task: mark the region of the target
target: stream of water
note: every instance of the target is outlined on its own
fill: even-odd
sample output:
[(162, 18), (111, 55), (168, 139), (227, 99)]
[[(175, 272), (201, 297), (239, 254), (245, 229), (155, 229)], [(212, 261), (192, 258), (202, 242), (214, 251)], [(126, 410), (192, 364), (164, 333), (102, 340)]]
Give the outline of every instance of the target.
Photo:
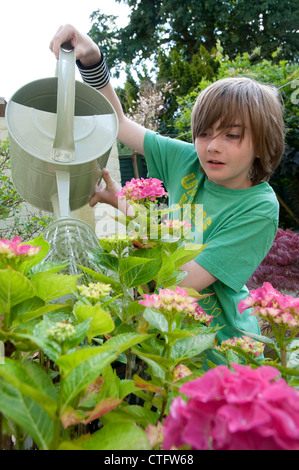
[[(59, 263), (68, 262), (68, 266), (61, 271), (64, 273), (74, 275), (82, 274), (82, 270), (77, 266), (80, 265), (92, 269), (98, 272), (99, 268), (90, 258), (89, 251), (99, 248), (99, 243), (95, 233), (91, 227), (86, 223), (78, 219), (70, 218), (61, 218), (47, 227), (44, 233), (44, 237), (50, 246), (49, 253), (43, 262), (51, 262)], [(89, 277), (85, 273), (81, 280), (90, 281)]]

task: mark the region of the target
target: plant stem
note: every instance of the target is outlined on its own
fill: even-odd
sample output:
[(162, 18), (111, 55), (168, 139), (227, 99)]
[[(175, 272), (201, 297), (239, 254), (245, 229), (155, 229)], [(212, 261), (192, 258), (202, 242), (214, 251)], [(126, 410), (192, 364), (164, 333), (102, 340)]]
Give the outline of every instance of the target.
[(127, 362), (126, 368), (125, 379), (132, 379), (132, 377), (134, 369), (136, 362), (136, 355), (129, 350), (130, 351), (126, 352)]
[(281, 365), (284, 367), (288, 366), (287, 365), (287, 353), (285, 349), (280, 349), (281, 359)]
[[(163, 419), (167, 403), (169, 391), (169, 384), (171, 380), (171, 370), (167, 370), (165, 378), (165, 383), (164, 387), (165, 397), (163, 398), (161, 410), (158, 420), (161, 421)], [(166, 333), (165, 338), (165, 344), (162, 355), (168, 359), (170, 360), (171, 356), (171, 348), (169, 339)], [(172, 320), (168, 321), (168, 331), (171, 331)]]
[(56, 416), (55, 418), (54, 425), (53, 438), (49, 450), (57, 450), (59, 444), (61, 427), (61, 414), (63, 402), (63, 385), (64, 381), (63, 378), (63, 374), (61, 374), (61, 380), (60, 385), (57, 402)]

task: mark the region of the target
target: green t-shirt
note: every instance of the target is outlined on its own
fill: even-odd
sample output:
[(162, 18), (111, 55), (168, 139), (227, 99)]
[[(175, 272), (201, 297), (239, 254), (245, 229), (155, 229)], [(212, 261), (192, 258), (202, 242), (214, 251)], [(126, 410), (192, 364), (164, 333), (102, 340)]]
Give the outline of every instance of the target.
[(259, 333), (258, 322), (249, 309), (240, 314), (237, 307), (240, 301), (248, 297), (249, 292), (245, 284), (269, 251), (277, 232), (279, 207), (276, 196), (269, 184), (265, 182), (247, 189), (230, 189), (211, 183), (200, 170), (200, 165), (194, 145), (174, 139), (164, 137), (147, 130), (144, 143), (145, 154), (149, 176), (162, 180), (169, 196), (169, 207), (179, 204), (191, 206), (191, 222), (196, 223), (201, 220), (200, 226), (195, 226), (195, 243), (203, 243), (207, 245), (194, 260), (218, 279), (201, 293), (214, 293), (199, 302), (206, 313), (214, 316), (213, 324), (225, 325), (217, 335), (219, 341), (242, 334), (239, 330), (255, 333)]

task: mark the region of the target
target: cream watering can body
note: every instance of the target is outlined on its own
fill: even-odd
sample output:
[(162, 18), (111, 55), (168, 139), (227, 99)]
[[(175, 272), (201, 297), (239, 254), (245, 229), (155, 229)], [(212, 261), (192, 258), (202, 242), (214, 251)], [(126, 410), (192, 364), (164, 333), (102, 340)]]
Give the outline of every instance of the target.
[(81, 274), (78, 264), (97, 268), (89, 263), (88, 252), (100, 246), (94, 230), (86, 223), (71, 217), (71, 212), (87, 204), (94, 191), (94, 187), (100, 179), (118, 132), (118, 120), (115, 111), (107, 99), (98, 91), (83, 83), (75, 81), (75, 50), (64, 44), (60, 49), (57, 71), (57, 77), (43, 79), (32, 82), (18, 90), (7, 104), (6, 117), (9, 134), (12, 179), (17, 190), (24, 199), (37, 208), (54, 213), (56, 221), (46, 227), (43, 235), (51, 248), (44, 262), (68, 262), (67, 272), (74, 274)]
[(75, 50), (68, 51), (61, 48), (58, 66), (58, 77), (42, 79), (27, 84), (14, 94), (7, 105), (6, 117), (9, 134), (12, 176), (16, 189), (25, 200), (37, 208), (54, 213), (56, 219), (63, 217), (70, 217), (70, 211), (76, 210), (85, 205), (93, 193), (96, 182), (100, 179), (118, 132), (118, 121), (115, 111), (107, 99), (99, 92), (84, 83), (75, 81)]

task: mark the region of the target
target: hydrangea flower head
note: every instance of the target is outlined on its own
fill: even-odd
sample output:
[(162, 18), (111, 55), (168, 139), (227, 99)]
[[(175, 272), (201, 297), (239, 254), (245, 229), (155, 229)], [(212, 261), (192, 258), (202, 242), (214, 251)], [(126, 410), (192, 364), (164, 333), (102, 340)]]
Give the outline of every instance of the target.
[(266, 344), (252, 340), (249, 336), (243, 335), (242, 337), (238, 337), (230, 338), (221, 342), (221, 345), (217, 346), (214, 346), (216, 350), (220, 351), (224, 354), (232, 347), (238, 347), (254, 357), (259, 357), (263, 352)]
[(16, 236), (10, 241), (4, 238), (0, 239), (0, 267), (6, 268), (8, 265), (15, 269), (18, 266), (24, 261), (29, 258), (36, 256), (39, 251), (40, 251), (41, 247), (38, 247), (27, 244), (22, 244), (21, 238)]
[(125, 185), (121, 190), (116, 196), (123, 199), (127, 199), (134, 202), (143, 202), (150, 201), (154, 202), (157, 198), (167, 194), (163, 187), (163, 184), (161, 180), (154, 178), (143, 179), (145, 178), (138, 179), (134, 178), (124, 184)]
[(64, 343), (67, 339), (70, 339), (74, 335), (76, 331), (74, 327), (71, 323), (65, 322), (58, 322), (46, 331), (46, 334), (49, 339), (54, 340), (58, 343), (60, 344)]
[(110, 293), (111, 289), (111, 285), (99, 282), (97, 283), (89, 283), (88, 286), (82, 285), (77, 287), (77, 288), (81, 295), (91, 302), (93, 304), (97, 303), (100, 299), (105, 297)]
[(251, 290), (248, 298), (238, 304), (238, 308), (241, 314), (247, 308), (253, 308), (253, 314), (271, 322), (271, 321), (277, 324), (283, 324), (289, 328), (294, 328), (299, 327), (299, 298), (295, 298), (289, 295), (283, 295), (269, 283), (265, 282), (262, 286), (255, 290)]
[(280, 377), (277, 369), (270, 366), (263, 366), (252, 370), (250, 366), (243, 366), (234, 364), (232, 370), (225, 366), (219, 366), (208, 371), (201, 377), (186, 383), (180, 388), (180, 392), (186, 396), (186, 400), (179, 396), (174, 399), (170, 407), (170, 413), (165, 419), (163, 429), (164, 438), (163, 449), (169, 449), (187, 447), (196, 450), (299, 450), (299, 392), (290, 386)]
[(156, 309), (163, 312), (181, 312), (185, 314), (196, 312), (195, 311), (198, 305), (196, 298), (190, 296), (187, 290), (177, 286), (176, 285), (175, 289), (167, 288), (163, 289), (159, 289), (159, 294), (143, 294), (144, 300), (139, 301), (140, 304), (148, 307)]
[(25, 255), (29, 257), (35, 256), (39, 251), (40, 247), (33, 246), (28, 244), (22, 244), (21, 238), (16, 236), (10, 241), (3, 238), (0, 241), (0, 254), (4, 255), (8, 258), (15, 258), (19, 256)]
[(192, 318), (200, 323), (204, 323), (208, 325), (208, 324), (212, 322), (214, 317), (211, 315), (206, 314), (205, 312), (200, 305), (197, 305), (197, 306), (194, 312), (187, 314)]

